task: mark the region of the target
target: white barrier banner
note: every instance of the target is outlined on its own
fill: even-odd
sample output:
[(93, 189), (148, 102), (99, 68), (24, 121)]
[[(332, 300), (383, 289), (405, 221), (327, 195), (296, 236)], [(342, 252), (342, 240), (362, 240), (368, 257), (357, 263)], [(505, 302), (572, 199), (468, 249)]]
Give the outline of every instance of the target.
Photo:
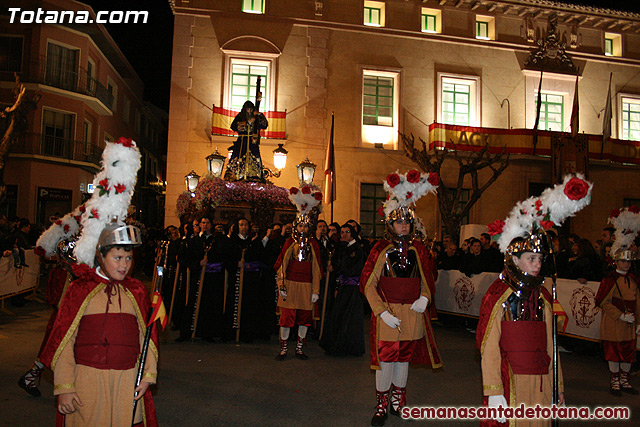
[(4, 257), (0, 258), (0, 298), (28, 291), (35, 288), (37, 284), (38, 275), (40, 270), (40, 257), (34, 254), (33, 250), (25, 250), (25, 258), (26, 264), (30, 266), (17, 269), (14, 266), (14, 260), (13, 256)]
[[(438, 310), (447, 312), (475, 317), (479, 317), (481, 302), (484, 295), (489, 287), (498, 277), (499, 273), (482, 273), (468, 277), (464, 274), (456, 270), (439, 270), (439, 275), (436, 284), (436, 305)], [(600, 326), (600, 308), (595, 306), (595, 297), (599, 284), (598, 282), (588, 282), (584, 285), (575, 280), (557, 279), (557, 297), (560, 304), (568, 316), (568, 323), (564, 334), (590, 339), (597, 340)], [(544, 286), (551, 290), (551, 279), (547, 279)]]

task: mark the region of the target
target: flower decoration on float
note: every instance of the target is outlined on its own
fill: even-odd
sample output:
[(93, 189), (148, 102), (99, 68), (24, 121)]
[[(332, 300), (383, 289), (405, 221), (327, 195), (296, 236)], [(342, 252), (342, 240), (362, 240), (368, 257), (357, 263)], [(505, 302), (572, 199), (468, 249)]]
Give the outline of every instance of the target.
[(114, 220), (123, 226), (134, 190), (137, 178), (137, 173), (141, 164), (141, 154), (135, 142), (129, 138), (122, 137), (114, 142), (105, 141), (105, 148), (102, 154), (101, 169), (94, 178), (93, 183), (97, 190), (82, 208), (81, 219), (81, 233), (75, 246), (74, 253), (79, 263), (83, 263), (93, 267), (96, 250), (100, 235), (104, 228)]
[(562, 183), (546, 189), (539, 197), (532, 197), (517, 203), (508, 216), (504, 221), (497, 220), (489, 225), (489, 233), (499, 245), (501, 252), (510, 253), (524, 248), (516, 248), (511, 246), (511, 242), (516, 238), (520, 237), (525, 239), (525, 246), (531, 243), (530, 237), (538, 235), (553, 227), (561, 225), (567, 217), (573, 216), (591, 202), (591, 193), (593, 184), (585, 180), (583, 174), (565, 175)]
[(608, 219), (608, 223), (612, 224), (615, 228), (615, 239), (611, 248), (611, 255), (614, 260), (629, 260), (637, 259), (637, 255), (630, 250), (631, 245), (640, 231), (640, 208), (636, 206), (631, 206), (612, 210)]

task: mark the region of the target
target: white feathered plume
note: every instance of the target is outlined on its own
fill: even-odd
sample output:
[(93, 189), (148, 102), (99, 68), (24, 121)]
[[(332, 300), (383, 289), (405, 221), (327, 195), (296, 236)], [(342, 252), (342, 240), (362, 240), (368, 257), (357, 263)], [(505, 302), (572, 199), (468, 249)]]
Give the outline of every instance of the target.
[(86, 211), (82, 215), (82, 231), (74, 249), (74, 253), (79, 263), (83, 263), (93, 267), (94, 259), (99, 236), (105, 226), (111, 222), (113, 218), (117, 217), (118, 221), (124, 223), (134, 190), (137, 178), (137, 173), (141, 165), (140, 160), (141, 156), (135, 142), (130, 139), (122, 137), (115, 142), (107, 142), (102, 155), (102, 170), (94, 177), (93, 184), (95, 189), (93, 195), (85, 204)]
[(611, 248), (611, 257), (620, 249), (628, 249), (640, 230), (640, 209), (636, 206), (631, 206), (631, 207), (612, 210), (608, 220), (615, 228), (615, 239)]
[(312, 209), (320, 204), (323, 198), (322, 193), (314, 186), (307, 186), (309, 185), (299, 188), (295, 187), (291, 187), (289, 191), (289, 198), (296, 206), (300, 215), (307, 215)]
[(389, 194), (388, 198), (383, 205), (384, 216), (386, 217), (395, 210), (401, 207), (408, 207), (414, 204), (419, 199), (426, 194), (430, 192), (435, 193), (441, 179), (437, 173), (421, 173), (416, 170), (410, 170), (405, 174), (401, 174), (397, 171), (388, 175), (384, 183), (384, 189)]
[(80, 225), (81, 215), (84, 210), (84, 205), (80, 205), (71, 212), (54, 222), (46, 231), (41, 234), (36, 243), (36, 247), (35, 251), (38, 255), (50, 257), (56, 254), (56, 250), (59, 242), (72, 236), (80, 230)]
[(593, 184), (585, 180), (583, 174), (565, 175), (562, 184), (557, 184), (552, 188), (547, 188), (540, 197), (532, 197), (517, 203), (508, 216), (504, 221), (498, 220), (489, 225), (489, 233), (493, 235), (500, 235), (497, 241), (502, 252), (506, 253), (509, 245), (514, 238), (523, 237), (536, 232), (540, 229), (548, 229), (555, 226), (560, 226), (567, 217), (573, 216), (591, 202), (591, 193)]

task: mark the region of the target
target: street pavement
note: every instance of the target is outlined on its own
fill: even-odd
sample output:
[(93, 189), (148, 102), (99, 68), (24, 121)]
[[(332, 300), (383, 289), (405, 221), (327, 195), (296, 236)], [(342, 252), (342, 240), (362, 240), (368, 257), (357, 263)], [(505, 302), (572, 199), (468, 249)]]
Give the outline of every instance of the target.
[[(160, 426), (367, 426), (375, 408), (374, 375), (370, 370), (368, 357), (327, 357), (314, 339), (307, 344), (308, 361), (297, 360), (293, 354), (295, 343), (290, 342), (289, 359), (281, 363), (274, 359), (280, 347), (274, 334), (270, 342), (264, 341), (249, 344), (192, 342), (174, 343), (178, 333), (167, 329), (161, 336), (158, 385), (152, 388)], [(42, 397), (31, 397), (17, 386), (17, 380), (29, 367), (37, 353), (51, 310), (43, 302), (31, 301), (19, 308), (6, 305), (14, 314), (0, 313), (0, 426), (54, 426), (55, 400), (52, 394), (52, 373), (46, 372), (40, 386)], [(475, 348), (472, 320), (443, 316), (434, 328), (445, 367), (437, 371), (418, 367), (410, 369), (407, 389), (409, 406), (480, 406), (482, 390), (479, 355)], [(561, 355), (565, 376), (566, 398), (569, 405), (594, 407), (599, 406), (628, 406), (631, 410), (631, 420), (610, 422), (616, 426), (640, 426), (640, 396), (613, 397), (608, 392), (609, 375), (597, 344), (573, 340), (564, 343), (575, 351)], [(439, 421), (413, 423), (435, 425), (478, 425), (477, 421)], [(586, 426), (603, 424), (595, 421), (560, 421), (561, 426)], [(398, 426), (406, 422), (391, 416), (385, 425)], [(632, 382), (640, 388), (640, 377), (632, 377)]]

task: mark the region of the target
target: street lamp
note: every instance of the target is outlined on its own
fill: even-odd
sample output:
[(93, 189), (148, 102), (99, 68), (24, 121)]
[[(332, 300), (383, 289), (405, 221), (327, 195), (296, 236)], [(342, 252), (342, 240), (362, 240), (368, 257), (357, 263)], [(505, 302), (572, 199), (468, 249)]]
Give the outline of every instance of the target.
[(189, 191), (190, 192), (192, 197), (196, 196), (195, 195), (195, 190), (198, 184), (200, 176), (195, 173), (196, 172), (192, 170), (189, 174), (185, 176), (185, 180), (187, 191)]
[(277, 148), (273, 150), (273, 161), (275, 169), (281, 170), (285, 168), (286, 164), (288, 151), (284, 149), (283, 144), (279, 143)]
[(207, 167), (209, 172), (215, 177), (219, 178), (222, 174), (223, 169), (226, 157), (220, 154), (216, 148), (215, 152), (206, 157)]
[(310, 185), (313, 183), (313, 179), (315, 172), (316, 165), (310, 161), (306, 157), (305, 161), (297, 165), (298, 175), (300, 186)]

